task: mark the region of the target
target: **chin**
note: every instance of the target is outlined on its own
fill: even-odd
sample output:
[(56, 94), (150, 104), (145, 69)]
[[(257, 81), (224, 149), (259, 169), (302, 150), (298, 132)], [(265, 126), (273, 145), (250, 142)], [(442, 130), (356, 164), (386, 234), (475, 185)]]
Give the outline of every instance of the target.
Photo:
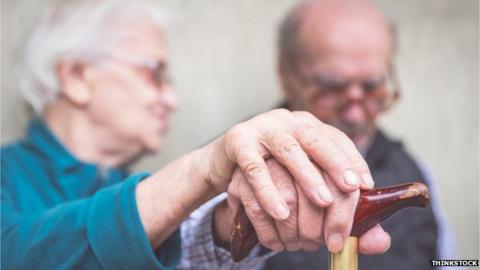
[(162, 148), (164, 143), (165, 133), (165, 131), (159, 128), (160, 129), (150, 129), (149, 131), (143, 139), (143, 144), (146, 151), (150, 153), (155, 153), (159, 152)]
[(348, 134), (347, 132), (347, 134), (349, 137), (354, 143), (359, 150), (366, 150), (371, 141), (373, 133), (373, 131), (372, 127), (368, 126), (367, 127), (360, 129), (353, 130), (352, 133)]
[(359, 123), (353, 124), (337, 118), (330, 121), (325, 121), (326, 123), (331, 125), (345, 133), (355, 145), (359, 150), (364, 150), (366, 146), (368, 146), (370, 142), (374, 129), (375, 131), (375, 126), (370, 121)]
[(147, 143), (145, 149), (146, 147), (146, 151), (150, 153), (158, 153), (161, 149), (163, 145), (163, 140), (157, 140), (156, 142), (150, 141), (152, 142)]
[(152, 130), (144, 130), (143, 136), (138, 138), (138, 142), (140, 146), (143, 150), (143, 152), (151, 153), (155, 153), (159, 151), (163, 144), (164, 138), (163, 134), (159, 134), (158, 132), (152, 132)]

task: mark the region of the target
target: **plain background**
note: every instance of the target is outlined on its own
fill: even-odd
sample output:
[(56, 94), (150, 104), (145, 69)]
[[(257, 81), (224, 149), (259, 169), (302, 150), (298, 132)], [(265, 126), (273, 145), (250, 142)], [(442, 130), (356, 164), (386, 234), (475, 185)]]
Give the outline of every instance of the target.
[[(402, 88), (401, 102), (381, 119), (381, 125), (393, 136), (403, 141), (412, 154), (430, 167), (438, 184), (441, 204), (458, 240), (460, 258), (479, 258), (479, 151), (478, 24), (479, 3), (475, 0), (410, 0), (406, 1), (374, 0), (377, 4), (397, 26), (399, 41), (397, 67)], [(175, 158), (209, 141), (237, 122), (273, 107), (281, 100), (276, 74), (275, 43), (277, 26), (282, 17), (296, 1), (290, 0), (228, 0), (170, 0), (157, 2), (174, 15), (176, 23), (168, 31), (171, 70), (180, 98), (180, 108), (174, 116), (166, 145), (159, 155), (142, 160), (134, 169), (138, 170), (155, 170)], [(2, 0), (1, 23), (2, 34), (1, 53), (1, 143), (7, 143), (21, 136), (29, 117), (18, 90), (19, 65), (25, 40), (43, 10), (55, 0)]]

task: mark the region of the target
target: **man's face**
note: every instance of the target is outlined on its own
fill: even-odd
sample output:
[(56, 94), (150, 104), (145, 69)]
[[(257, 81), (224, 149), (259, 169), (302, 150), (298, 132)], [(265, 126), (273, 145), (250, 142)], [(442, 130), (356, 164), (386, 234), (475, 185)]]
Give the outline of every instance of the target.
[(105, 130), (111, 135), (130, 145), (143, 150), (154, 151), (159, 149), (168, 126), (168, 118), (170, 114), (177, 106), (177, 98), (167, 78), (167, 62), (165, 48), (160, 29), (150, 23), (140, 23), (124, 30), (125, 36), (109, 54), (99, 59), (92, 66), (88, 81), (92, 92), (92, 97), (87, 109), (88, 114), (101, 129)]
[(313, 25), (308, 25), (302, 33), (304, 38), (302, 39), (305, 58), (295, 62), (294, 73), (283, 77), (284, 83), (290, 85), (289, 89), (286, 94), (288, 103), (293, 105), (295, 109), (309, 111), (321, 120), (338, 128), (345, 132), (355, 143), (360, 148), (364, 147), (375, 128), (375, 120), (381, 112), (383, 96), (382, 87), (387, 87), (390, 81), (389, 64), (391, 53), (391, 46), (390, 35), (384, 28), (360, 26), (346, 22), (341, 22), (329, 31), (322, 31)]

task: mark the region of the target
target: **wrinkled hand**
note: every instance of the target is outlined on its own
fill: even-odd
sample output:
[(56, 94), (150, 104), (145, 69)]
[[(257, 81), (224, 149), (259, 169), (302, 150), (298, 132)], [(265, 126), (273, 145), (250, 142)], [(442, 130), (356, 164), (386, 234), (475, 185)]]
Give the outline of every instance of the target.
[[(335, 252), (342, 249), (344, 241), (350, 233), (354, 214), (359, 195), (358, 191), (347, 193), (339, 191), (331, 182), (328, 176), (324, 177), (330, 185), (335, 201), (327, 208), (322, 208), (315, 205), (309, 200), (287, 170), (274, 159), (269, 159), (266, 163), (275, 185), (289, 206), (290, 216), (284, 220), (273, 220), (258, 203), (252, 190), (246, 182), (241, 170), (236, 170), (229, 188), (228, 207), (231, 219), (238, 209), (240, 202), (244, 206), (247, 214), (254, 227), (260, 242), (266, 247), (276, 251), (286, 250), (291, 251), (302, 249), (311, 251), (316, 249), (326, 241), (327, 246), (330, 251)], [(377, 254), (385, 252), (390, 247), (390, 236), (378, 225), (359, 238), (359, 251), (365, 254)]]
[[(272, 157), (279, 161), (293, 177), (297, 189), (316, 206), (325, 207), (329, 206), (333, 200), (332, 189), (344, 192), (352, 192), (358, 190), (359, 186), (366, 188), (372, 188), (373, 182), (367, 164), (348, 137), (340, 131), (323, 123), (308, 112), (290, 112), (284, 109), (278, 109), (257, 116), (230, 129), (226, 134), (204, 148), (207, 171), (206, 181), (217, 190), (225, 191), (232, 178), (234, 168), (238, 166), (245, 177), (246, 182), (261, 207), (268, 215), (276, 220), (285, 220), (290, 216), (289, 207), (280, 191), (274, 184), (266, 164), (265, 160)], [(327, 185), (325, 177), (331, 178), (331, 184)], [(316, 169), (316, 164), (323, 170), (323, 174)]]

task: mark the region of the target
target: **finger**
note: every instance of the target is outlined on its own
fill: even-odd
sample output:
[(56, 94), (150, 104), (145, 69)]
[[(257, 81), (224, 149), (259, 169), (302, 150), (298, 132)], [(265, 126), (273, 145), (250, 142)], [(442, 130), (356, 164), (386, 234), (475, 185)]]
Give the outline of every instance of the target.
[(353, 169), (356, 173), (361, 178), (360, 187), (363, 189), (369, 189), (373, 188), (374, 184), (370, 171), (367, 164), (355, 145), (347, 135), (343, 132), (331, 126), (321, 123), (315, 116), (308, 112), (300, 111), (291, 113), (305, 123), (317, 123), (319, 127), (323, 127), (325, 134), (329, 136), (340, 148), (342, 148), (352, 164)]
[(283, 251), (285, 248), (276, 230), (273, 219), (268, 214), (261, 206), (257, 200), (253, 191), (249, 185), (245, 181), (242, 173), (238, 173), (233, 175), (233, 180), (236, 184), (239, 196), (248, 217), (254, 228), (260, 243), (266, 247), (275, 251)]
[(328, 131), (326, 131), (325, 124), (317, 123), (313, 124), (300, 124), (296, 130), (296, 137), (307, 154), (324, 170), (331, 176), (336, 186), (343, 192), (352, 192), (358, 189), (359, 185), (359, 179), (348, 157), (342, 149), (327, 135)]
[(391, 238), (389, 234), (383, 230), (383, 228), (378, 224), (377, 224), (362, 235), (359, 239), (359, 252), (366, 255), (372, 255), (381, 254), (385, 252), (390, 248), (391, 242)]
[(289, 215), (288, 207), (281, 195), (274, 185), (269, 172), (262, 155), (259, 153), (262, 146), (257, 143), (257, 140), (249, 130), (240, 125), (231, 130), (226, 137), (227, 145), (227, 154), (230, 159), (237, 163), (247, 181), (255, 195), (261, 205), (270, 216), (278, 220), (286, 219)]
[(297, 188), (298, 200), (298, 222), (299, 238), (303, 249), (311, 251), (318, 249), (319, 246), (324, 243), (323, 237), (324, 215), (324, 208), (318, 207), (312, 204), (312, 202), (306, 197), (301, 188)]
[(370, 189), (374, 187), (374, 182), (369, 169), (368, 165), (363, 157), (360, 153), (355, 145), (346, 134), (339, 130), (331, 126), (325, 125), (325, 128), (328, 132), (333, 141), (342, 149), (349, 159), (356, 174), (359, 175), (361, 180), (360, 185), (360, 189)]
[[(236, 183), (232, 180), (230, 184), (229, 185), (227, 192), (228, 192), (227, 203), (232, 212), (233, 216), (234, 215), (236, 214), (241, 205), (241, 203), (238, 190), (235, 187)], [(239, 170), (238, 172), (234, 172), (234, 176), (237, 173), (241, 173)], [(231, 178), (234, 179), (234, 177)]]
[[(335, 198), (334, 202), (330, 207), (326, 209), (324, 228), (324, 235), (328, 250), (332, 252), (339, 252), (343, 247), (345, 242), (351, 231), (354, 214), (359, 196), (359, 191), (348, 193), (341, 192), (333, 185), (330, 186)], [(325, 177), (329, 183), (328, 176)]]
[(275, 185), (278, 189), (289, 206), (290, 216), (286, 220), (274, 221), (280, 239), (287, 250), (292, 251), (300, 250), (301, 246), (298, 235), (297, 212), (298, 207), (297, 202), (297, 192), (293, 180), (293, 178), (287, 170), (276, 160), (274, 158), (267, 160), (267, 165), (269, 169)]
[(292, 136), (287, 133), (278, 132), (272, 135), (266, 140), (265, 145), (276, 159), (285, 166), (295, 179), (296, 181), (300, 182), (303, 189), (309, 198), (319, 206), (324, 207), (330, 205), (333, 200), (332, 195), (322, 176), (302, 149), (298, 141)]

